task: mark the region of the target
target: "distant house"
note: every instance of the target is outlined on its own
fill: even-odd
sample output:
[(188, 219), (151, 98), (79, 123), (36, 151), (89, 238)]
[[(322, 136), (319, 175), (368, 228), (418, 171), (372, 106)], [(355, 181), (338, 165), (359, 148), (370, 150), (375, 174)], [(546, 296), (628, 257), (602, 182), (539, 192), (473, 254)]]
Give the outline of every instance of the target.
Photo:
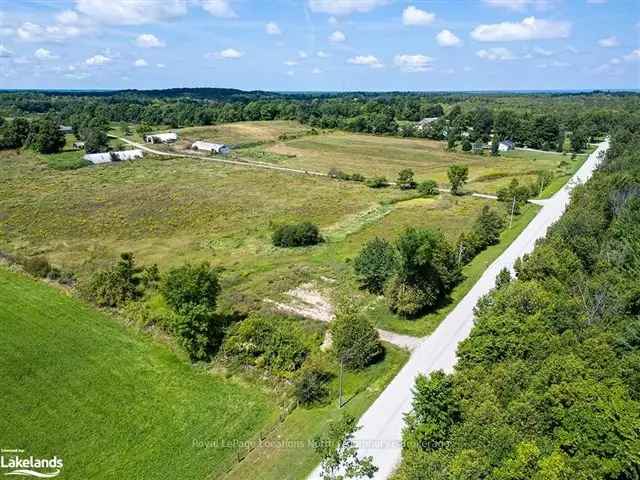
[(81, 141), (77, 141), (73, 143), (73, 147), (78, 150), (86, 148), (85, 147), (85, 142)]
[(144, 137), (146, 142), (154, 144), (159, 143), (172, 143), (176, 141), (178, 137), (176, 132), (170, 132), (168, 133), (163, 133), (149, 134)]
[(479, 140), (473, 143), (472, 144), (472, 153), (477, 154), (481, 154), (484, 148), (485, 148), (485, 144), (481, 141)]
[(201, 141), (197, 141), (192, 144), (191, 149), (198, 151), (206, 151), (211, 153), (222, 154), (226, 154), (230, 153), (230, 149), (227, 145), (223, 144), (213, 143)]
[(67, 133), (72, 133), (73, 131), (73, 127), (70, 126), (60, 125), (59, 128), (60, 131), (66, 134)]
[(429, 118), (424, 118), (420, 120), (420, 121), (416, 123), (416, 127), (418, 130), (422, 130), (426, 128), (439, 119), (439, 117), (427, 117)]
[(101, 153), (85, 154), (83, 158), (94, 164), (101, 164), (113, 162), (143, 158), (143, 151), (139, 149), (131, 149), (133, 150), (117, 151), (107, 152)]
[(514, 150), (515, 146), (514, 143), (510, 140), (505, 140), (500, 142), (498, 146), (498, 150), (502, 152), (507, 151)]

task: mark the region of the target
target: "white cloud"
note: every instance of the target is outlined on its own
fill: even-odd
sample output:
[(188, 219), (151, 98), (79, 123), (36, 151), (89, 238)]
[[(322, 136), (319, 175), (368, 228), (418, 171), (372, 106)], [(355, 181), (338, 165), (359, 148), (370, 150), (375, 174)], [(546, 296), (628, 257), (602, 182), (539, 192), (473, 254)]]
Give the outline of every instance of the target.
[(93, 66), (109, 64), (112, 61), (111, 58), (101, 54), (99, 54), (85, 60), (85, 64)]
[(371, 55), (359, 55), (361, 56), (356, 56), (348, 59), (347, 62), (351, 64), (358, 65), (363, 65), (368, 66), (371, 68), (380, 68), (384, 66), (375, 56)]
[(30, 22), (25, 22), (17, 28), (16, 33), (19, 40), (29, 42), (43, 42), (47, 41), (58, 42), (66, 40), (80, 35), (88, 31), (72, 25), (51, 24), (45, 27), (41, 25)]
[(294, 76), (295, 74), (296, 73), (292, 70), (289, 70), (285, 72), (286, 74), (286, 75), (290, 76)]
[(245, 52), (242, 52), (233, 48), (228, 48), (221, 51), (211, 54), (206, 55), (208, 58), (213, 57), (221, 59), (237, 59), (243, 56)]
[(402, 16), (403, 24), (409, 26), (422, 26), (429, 25), (433, 22), (435, 18), (435, 14), (419, 9), (414, 6), (408, 6), (403, 12)]
[(147, 61), (144, 59), (138, 59), (134, 62), (134, 66), (137, 67), (147, 67), (148, 65)]
[(471, 33), (472, 38), (478, 41), (484, 42), (517, 41), (544, 39), (549, 39), (566, 38), (570, 35), (571, 29), (571, 23), (563, 21), (556, 21), (539, 19), (532, 16), (524, 19), (520, 22), (515, 23), (511, 22), (504, 22), (496, 24), (483, 24), (476, 27)]
[(34, 57), (40, 60), (53, 60), (59, 58), (58, 56), (51, 54), (53, 53), (49, 50), (44, 48), (38, 48), (34, 53)]
[(431, 70), (432, 66), (433, 58), (420, 54), (402, 54), (394, 56), (394, 64), (405, 72), (421, 72)]
[(302, 59), (308, 58), (308, 53), (306, 51), (300, 50), (298, 52), (298, 56)]
[(344, 33), (340, 31), (334, 31), (329, 37), (329, 41), (336, 43), (344, 42), (346, 39), (346, 37)]
[(309, 7), (313, 12), (324, 13), (340, 16), (341, 15), (347, 15), (356, 12), (364, 13), (370, 11), (375, 8), (386, 4), (388, 0), (308, 0)]
[(493, 61), (512, 60), (516, 58), (510, 50), (506, 48), (502, 47), (494, 47), (496, 48), (483, 49), (476, 52), (476, 55), (480, 58)]
[(323, 51), (319, 51), (316, 53), (317, 57), (322, 58), (326, 58), (330, 55)]
[(206, 11), (213, 16), (223, 18), (233, 18), (237, 17), (237, 15), (230, 5), (228, 0), (200, 0), (200, 6)]
[(8, 58), (13, 56), (13, 52), (6, 48), (4, 45), (0, 44), (0, 58)]
[(634, 50), (629, 54), (624, 56), (624, 60), (627, 61), (633, 61), (640, 60), (640, 48)]
[(571, 66), (571, 64), (567, 62), (556, 60), (555, 61), (544, 63), (538, 64), (537, 67), (540, 68), (544, 69), (549, 68), (562, 68)]
[(329, 16), (328, 23), (331, 25), (337, 25), (338, 21), (336, 17), (335, 16), (331, 16), (330, 18)]
[(598, 41), (598, 45), (601, 47), (606, 48), (610, 48), (619, 46), (619, 42), (616, 36), (612, 36), (604, 38), (603, 38)]
[(143, 48), (153, 48), (164, 47), (165, 43), (159, 39), (155, 35), (148, 33), (139, 35), (136, 39), (136, 45)]
[(436, 35), (436, 40), (439, 45), (445, 47), (450, 47), (457, 46), (461, 45), (462, 41), (454, 34), (450, 30), (445, 29), (440, 32)]
[(622, 61), (618, 58), (614, 57), (615, 58), (611, 59), (609, 63), (613, 64), (614, 65), (620, 64), (621, 62)]
[(298, 65), (298, 62), (293, 60), (288, 60), (284, 62), (285, 65), (290, 66), (294, 66)]
[(161, 63), (157, 63), (156, 66), (158, 68), (165, 68), (166, 66), (165, 64)]
[(556, 2), (555, 0), (484, 0), (484, 3), (491, 7), (508, 9), (514, 11), (525, 11), (528, 7), (533, 7), (538, 10), (547, 10), (553, 7)]
[(318, 68), (314, 68), (311, 73), (314, 74), (321, 74), (322, 72), (322, 70)]
[(187, 14), (187, 4), (186, 0), (166, 0), (149, 2), (149, 0), (76, 0), (76, 8), (77, 10), (98, 22), (115, 25), (140, 25), (150, 23), (160, 22)]
[(607, 2), (607, 0), (587, 0), (587, 3), (590, 4), (606, 4)]
[(272, 35), (280, 35), (283, 33), (282, 32), (279, 26), (274, 22), (268, 22), (265, 26), (265, 30), (267, 34)]
[(74, 24), (78, 23), (80, 19), (79, 15), (75, 11), (71, 10), (66, 10), (59, 13), (55, 16), (57, 22), (63, 24)]
[(553, 51), (547, 50), (543, 48), (539, 47), (535, 47), (533, 50), (537, 55), (544, 56), (551, 56), (553, 55)]

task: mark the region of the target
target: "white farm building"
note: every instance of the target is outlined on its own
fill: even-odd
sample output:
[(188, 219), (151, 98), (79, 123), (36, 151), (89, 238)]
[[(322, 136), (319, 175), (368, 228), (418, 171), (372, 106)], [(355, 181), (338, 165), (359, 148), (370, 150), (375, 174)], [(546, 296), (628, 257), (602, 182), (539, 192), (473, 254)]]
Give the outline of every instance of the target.
[(100, 164), (109, 163), (115, 161), (133, 160), (136, 159), (143, 158), (143, 151), (139, 149), (131, 149), (133, 150), (118, 151), (99, 153), (86, 154), (83, 158), (94, 164)]
[(198, 151), (206, 151), (211, 153), (222, 154), (227, 154), (230, 152), (230, 148), (226, 145), (201, 141), (197, 141), (192, 144), (191, 149)]
[(178, 137), (176, 132), (169, 132), (167, 133), (158, 133), (145, 135), (145, 141), (152, 144), (159, 143), (172, 143), (176, 141)]
[(515, 147), (513, 142), (510, 140), (505, 140), (500, 142), (498, 146), (498, 150), (502, 152), (507, 151), (514, 150)]

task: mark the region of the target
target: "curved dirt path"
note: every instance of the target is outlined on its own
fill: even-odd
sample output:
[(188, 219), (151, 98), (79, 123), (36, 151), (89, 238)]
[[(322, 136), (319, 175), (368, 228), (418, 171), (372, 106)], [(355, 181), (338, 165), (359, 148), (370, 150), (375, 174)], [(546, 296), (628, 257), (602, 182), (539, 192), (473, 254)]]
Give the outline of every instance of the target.
[[(513, 271), (514, 262), (523, 255), (532, 251), (537, 240), (545, 236), (548, 228), (561, 217), (570, 201), (570, 194), (574, 187), (585, 182), (590, 178), (602, 159), (600, 154), (606, 151), (609, 145), (607, 140), (599, 144), (598, 149), (590, 155), (581, 167), (565, 186), (552, 197), (544, 201), (543, 206), (537, 215), (513, 242), (486, 270), (478, 281), (431, 335), (424, 340), (413, 353), (409, 360), (398, 374), (359, 420), (359, 428), (354, 437), (360, 456), (373, 456), (373, 462), (379, 469), (373, 478), (378, 480), (387, 479), (401, 461), (404, 415), (411, 410), (413, 386), (417, 375), (430, 373), (437, 370), (452, 372), (457, 361), (456, 352), (458, 343), (468, 337), (474, 324), (473, 310), (479, 299), (494, 288), (496, 275), (503, 267)], [(318, 466), (310, 475), (310, 479), (320, 479), (321, 470)]]

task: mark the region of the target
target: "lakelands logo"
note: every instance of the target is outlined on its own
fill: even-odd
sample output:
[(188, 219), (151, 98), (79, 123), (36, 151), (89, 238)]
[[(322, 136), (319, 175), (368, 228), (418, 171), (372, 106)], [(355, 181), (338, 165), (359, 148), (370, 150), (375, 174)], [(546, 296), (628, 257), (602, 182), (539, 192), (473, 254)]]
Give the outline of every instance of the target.
[(24, 450), (16, 449), (2, 449), (0, 452), (0, 468), (5, 476), (22, 476), (40, 478), (52, 478), (56, 477), (60, 474), (63, 467), (63, 460), (56, 456), (49, 458), (38, 458), (31, 456), (23, 456)]

